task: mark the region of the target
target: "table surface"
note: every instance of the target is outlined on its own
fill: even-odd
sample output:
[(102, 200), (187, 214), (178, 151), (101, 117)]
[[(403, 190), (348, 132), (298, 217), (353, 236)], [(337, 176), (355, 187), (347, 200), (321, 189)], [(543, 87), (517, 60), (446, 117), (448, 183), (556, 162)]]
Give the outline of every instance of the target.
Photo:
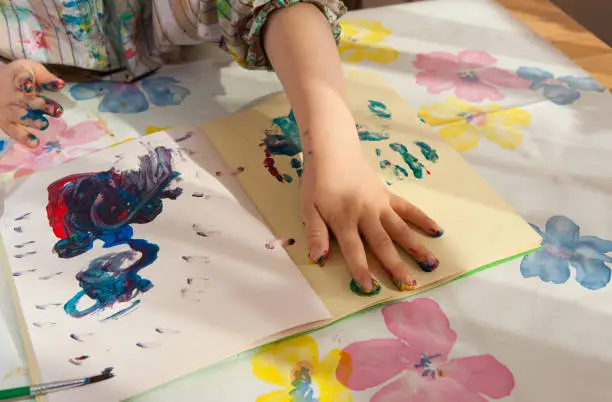
[[(557, 6), (548, 0), (496, 0), (503, 6), (515, 17), (540, 36), (545, 39), (568, 57), (576, 64), (585, 70), (607, 88), (612, 88), (612, 49), (592, 32), (579, 23)], [(596, 6), (590, 4), (596, 13)]]
[[(256, 352), (247, 353), (194, 373), (138, 397), (133, 401), (309, 401), (330, 402), (361, 401), (549, 401), (612, 401), (612, 287), (609, 283), (612, 245), (612, 101), (611, 94), (545, 40), (533, 33), (492, 0), (434, 0), (349, 13), (344, 22), (352, 39), (358, 41), (341, 52), (347, 70), (377, 70), (439, 134), (448, 140), (528, 222), (532, 223), (543, 235), (543, 249), (524, 259), (518, 259), (392, 305), (360, 314), (324, 329)], [(188, 63), (164, 67), (156, 76), (175, 77), (175, 84), (192, 90), (177, 106), (155, 106), (150, 96), (146, 102), (147, 111), (139, 113), (99, 113), (100, 99), (76, 101), (66, 89), (61, 100), (67, 107), (65, 122), (50, 128), (73, 157), (168, 126), (198, 124), (228, 115), (281, 88), (272, 73), (244, 71), (226, 56), (212, 49), (195, 56)], [(28, 383), (23, 354), (5, 281), (0, 280), (0, 325), (0, 388)], [(22, 161), (26, 168), (35, 170), (48, 163), (48, 153)], [(78, 130), (92, 131), (92, 124), (99, 132), (78, 143), (67, 141)], [(308, 367), (310, 381), (292, 381), (298, 367)], [(121, 92), (110, 89), (103, 97), (121, 97)], [(352, 371), (340, 357), (347, 355), (352, 357)], [(440, 59), (453, 60), (441, 67)]]

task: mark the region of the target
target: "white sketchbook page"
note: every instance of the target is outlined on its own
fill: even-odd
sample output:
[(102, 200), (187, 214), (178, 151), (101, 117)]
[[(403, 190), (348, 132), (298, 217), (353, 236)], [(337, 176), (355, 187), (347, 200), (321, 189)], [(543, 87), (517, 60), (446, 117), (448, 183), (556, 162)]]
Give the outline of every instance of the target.
[[(144, 239), (159, 246), (158, 258), (153, 264), (139, 271), (140, 276), (151, 281), (155, 286), (128, 302), (83, 318), (72, 318), (64, 312), (63, 305), (81, 290), (74, 275), (86, 268), (93, 259), (111, 252), (129, 251), (126, 244), (103, 250), (99, 241), (87, 253), (68, 259), (61, 259), (50, 252), (57, 240), (48, 223), (45, 208), (48, 199), (47, 188), (49, 184), (70, 174), (107, 171), (119, 155), (125, 158), (117, 164), (117, 169), (134, 168), (138, 157), (159, 144), (171, 148), (181, 148), (164, 132), (101, 151), (6, 185), (4, 189), (5, 209), (0, 225), (12, 273), (36, 270), (14, 278), (21, 307), (39, 367), (40, 381), (54, 381), (96, 374), (107, 367), (114, 367), (117, 377), (109, 381), (78, 389), (49, 395), (51, 402), (86, 400), (91, 402), (123, 400), (248, 348), (260, 339), (301, 324), (330, 318), (330, 314), (281, 246), (269, 251), (264, 245), (273, 238), (270, 230), (240, 204), (215, 176), (216, 167), (208, 162), (204, 170), (187, 158), (174, 156), (174, 170), (182, 173), (179, 185), (184, 193), (175, 200), (163, 199), (163, 210), (150, 224), (132, 224), (135, 239)], [(127, 306), (136, 299), (143, 301), (133, 311), (117, 320), (99, 321)], [(196, 156), (214, 163), (218, 160), (211, 147), (198, 147)], [(90, 356), (77, 367), (68, 360), (83, 355)], [(79, 308), (86, 308), (93, 302), (85, 295)], [(208, 237), (196, 235), (193, 224)], [(63, 273), (45, 280), (39, 278), (59, 272)], [(30, 212), (25, 220), (14, 219)], [(193, 197), (193, 193), (202, 193), (205, 197)], [(33, 250), (37, 253), (16, 258)], [(62, 304), (39, 309), (50, 303)], [(189, 263), (183, 256), (193, 257)], [(74, 333), (81, 342), (70, 337)], [(192, 278), (189, 287), (186, 278)]]
[(8, 327), (8, 321), (0, 310), (0, 389), (5, 389), (19, 386), (23, 386), (27, 384), (27, 376), (26, 369), (19, 354), (18, 346), (15, 342)]

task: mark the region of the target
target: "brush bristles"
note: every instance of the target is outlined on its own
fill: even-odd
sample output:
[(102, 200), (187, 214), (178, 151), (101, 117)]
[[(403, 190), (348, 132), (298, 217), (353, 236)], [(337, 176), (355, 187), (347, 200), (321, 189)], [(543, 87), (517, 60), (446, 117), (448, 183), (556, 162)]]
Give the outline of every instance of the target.
[(112, 373), (113, 369), (114, 368), (110, 367), (104, 370), (101, 374), (94, 376), (90, 377), (87, 382), (87, 384), (91, 384), (106, 380), (114, 377), (114, 374)]

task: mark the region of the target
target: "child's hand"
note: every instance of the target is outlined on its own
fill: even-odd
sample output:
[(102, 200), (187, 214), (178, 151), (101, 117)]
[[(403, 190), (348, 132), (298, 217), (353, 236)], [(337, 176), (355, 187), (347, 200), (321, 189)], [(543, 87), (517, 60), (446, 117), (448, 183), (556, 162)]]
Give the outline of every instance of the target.
[[(329, 249), (329, 230), (335, 235), (354, 279), (366, 292), (373, 289), (374, 284), (367, 263), (363, 240), (370, 248), (400, 290), (409, 290), (417, 285), (394, 246), (394, 242), (411, 254), (424, 271), (430, 271), (438, 267), (438, 259), (417, 241), (407, 221), (431, 236), (438, 237), (443, 233), (440, 227), (422, 211), (410, 203), (388, 191), (376, 172), (364, 161), (358, 141), (334, 145), (333, 141), (329, 145), (336, 148), (319, 152), (306, 150), (301, 192), (302, 212), (307, 231), (311, 262), (323, 263)], [(352, 135), (357, 138), (357, 131)]]
[(45, 115), (60, 117), (64, 109), (56, 102), (39, 94), (39, 89), (58, 91), (64, 87), (65, 83), (49, 72), (39, 63), (26, 60), (18, 60), (5, 65), (0, 66), (0, 129), (18, 142), (32, 148), (39, 146), (39, 139), (33, 134), (29, 132), (28, 128), (44, 130), (48, 127), (49, 123)]

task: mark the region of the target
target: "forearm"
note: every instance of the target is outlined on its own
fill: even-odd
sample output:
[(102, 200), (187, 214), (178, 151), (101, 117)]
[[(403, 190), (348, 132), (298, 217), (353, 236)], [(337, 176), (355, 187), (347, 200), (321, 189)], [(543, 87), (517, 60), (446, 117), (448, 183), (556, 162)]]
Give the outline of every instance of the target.
[[(306, 3), (301, 3), (293, 6), (275, 11), (268, 21), (264, 37), (264, 46), (268, 57), (282, 84), (291, 104), (302, 135), (304, 149), (308, 147), (326, 149), (331, 142), (340, 143), (346, 146), (358, 143), (353, 120), (348, 106), (345, 80), (340, 59), (333, 36), (328, 23), (324, 16), (316, 6)], [(330, 127), (339, 127), (332, 133), (326, 131)], [(308, 139), (303, 136), (307, 131), (311, 134)]]

